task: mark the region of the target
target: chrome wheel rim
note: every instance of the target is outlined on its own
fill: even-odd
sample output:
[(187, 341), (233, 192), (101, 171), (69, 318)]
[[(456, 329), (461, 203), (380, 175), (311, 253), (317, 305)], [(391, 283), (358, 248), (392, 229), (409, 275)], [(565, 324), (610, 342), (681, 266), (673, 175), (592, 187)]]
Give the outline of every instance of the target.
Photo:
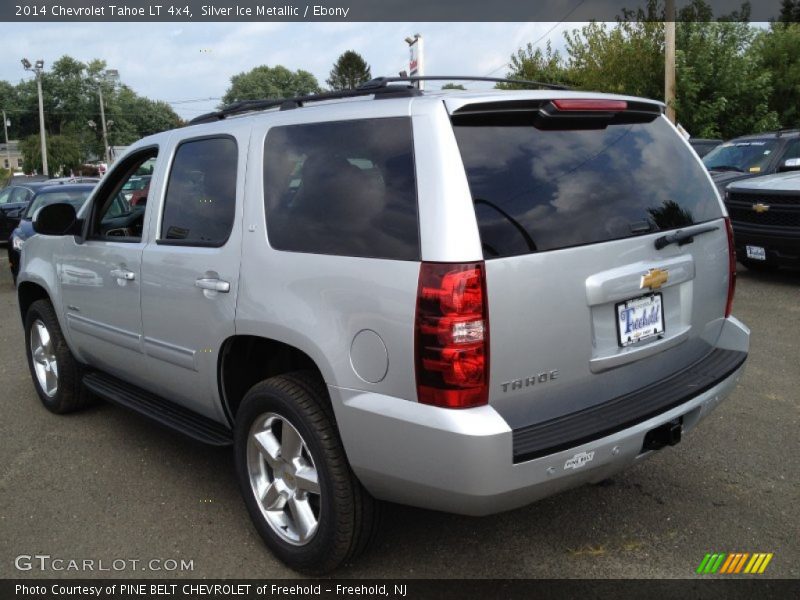
[(318, 530), (321, 504), (320, 488), (316, 467), (307, 445), (297, 429), (285, 418), (274, 413), (267, 413), (257, 417), (250, 430), (247, 445), (247, 464), (251, 489), (262, 514), (273, 531), (283, 540), (293, 545), (301, 546), (310, 542)]
[(54, 397), (58, 390), (58, 368), (53, 341), (47, 328), (41, 320), (37, 319), (33, 324), (30, 335), (30, 349), (35, 376), (41, 389), (49, 397)]

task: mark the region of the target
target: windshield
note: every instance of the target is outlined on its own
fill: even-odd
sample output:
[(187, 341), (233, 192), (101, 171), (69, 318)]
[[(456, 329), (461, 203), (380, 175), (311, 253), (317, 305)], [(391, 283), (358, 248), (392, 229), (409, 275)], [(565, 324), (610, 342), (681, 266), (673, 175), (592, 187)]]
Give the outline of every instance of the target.
[(765, 168), (772, 154), (777, 147), (778, 141), (771, 139), (755, 139), (757, 140), (735, 141), (723, 143), (704, 157), (703, 162), (708, 170), (729, 170), (750, 173), (759, 173)]
[(78, 190), (43, 192), (35, 196), (35, 197), (27, 209), (23, 218), (30, 220), (37, 210), (46, 205), (57, 203), (69, 203), (78, 211), (89, 196), (91, 189)]
[(144, 189), (147, 185), (149, 181), (149, 178), (134, 178), (136, 179), (131, 179), (124, 185), (122, 189), (123, 191), (140, 190)]

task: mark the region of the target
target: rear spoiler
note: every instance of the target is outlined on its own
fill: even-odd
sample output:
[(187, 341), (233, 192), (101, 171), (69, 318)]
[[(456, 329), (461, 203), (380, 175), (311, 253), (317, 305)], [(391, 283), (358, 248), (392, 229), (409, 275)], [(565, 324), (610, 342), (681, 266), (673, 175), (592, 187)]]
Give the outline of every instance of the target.
[(652, 121), (663, 113), (664, 107), (659, 103), (626, 99), (569, 97), (552, 99), (498, 101), (468, 104), (460, 107), (453, 111), (451, 118), (455, 125), (514, 125), (529, 124), (541, 129), (581, 129), (602, 128), (614, 124), (645, 123)]

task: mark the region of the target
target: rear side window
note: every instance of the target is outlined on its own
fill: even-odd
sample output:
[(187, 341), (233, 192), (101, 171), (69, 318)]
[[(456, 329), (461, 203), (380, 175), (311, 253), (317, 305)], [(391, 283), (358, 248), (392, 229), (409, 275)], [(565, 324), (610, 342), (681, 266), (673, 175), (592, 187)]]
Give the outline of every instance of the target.
[(370, 119), (275, 127), (270, 130), (265, 141), (264, 164), (264, 195), (269, 242), (273, 248), (286, 251), (418, 261), (420, 255), (417, 216), (417, 203), (411, 125), (410, 118), (399, 118)]
[(238, 152), (235, 140), (229, 137), (220, 137), (185, 141), (178, 146), (169, 177), (166, 193), (160, 243), (217, 247), (224, 245), (231, 233), (235, 214)]
[(620, 239), (645, 233), (682, 227), (722, 217), (714, 189), (701, 165), (664, 119), (660, 117), (648, 123), (614, 124), (598, 129), (569, 128), (560, 130), (537, 129), (522, 117), (499, 124), (488, 124), (479, 116), (454, 121), (454, 128), (472, 194), (485, 258), (505, 257)]

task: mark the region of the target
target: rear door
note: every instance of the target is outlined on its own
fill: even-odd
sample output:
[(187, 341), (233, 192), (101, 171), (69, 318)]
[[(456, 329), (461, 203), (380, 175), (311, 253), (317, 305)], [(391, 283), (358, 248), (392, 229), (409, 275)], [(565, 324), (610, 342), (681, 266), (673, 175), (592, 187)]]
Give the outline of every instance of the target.
[[(728, 279), (728, 244), (721, 203), (700, 161), (655, 105), (622, 101), (606, 106), (557, 105), (543, 101), (467, 105), (450, 112), (473, 199), (486, 265), (491, 347), (490, 402), (513, 428), (547, 420), (581, 410), (638, 389), (680, 370), (709, 352), (726, 306)], [(656, 248), (655, 241), (672, 231), (709, 228), (689, 243)]]
[[(216, 377), (219, 350), (225, 340), (235, 333), (234, 322), (241, 253), (242, 226), (241, 219), (249, 129), (240, 134), (188, 137), (179, 142), (174, 151), (156, 226), (156, 240), (144, 250), (142, 272), (142, 312), (147, 370), (150, 378), (149, 389), (211, 418), (222, 419)], [(154, 196), (148, 204), (149, 210), (160, 205)]]

